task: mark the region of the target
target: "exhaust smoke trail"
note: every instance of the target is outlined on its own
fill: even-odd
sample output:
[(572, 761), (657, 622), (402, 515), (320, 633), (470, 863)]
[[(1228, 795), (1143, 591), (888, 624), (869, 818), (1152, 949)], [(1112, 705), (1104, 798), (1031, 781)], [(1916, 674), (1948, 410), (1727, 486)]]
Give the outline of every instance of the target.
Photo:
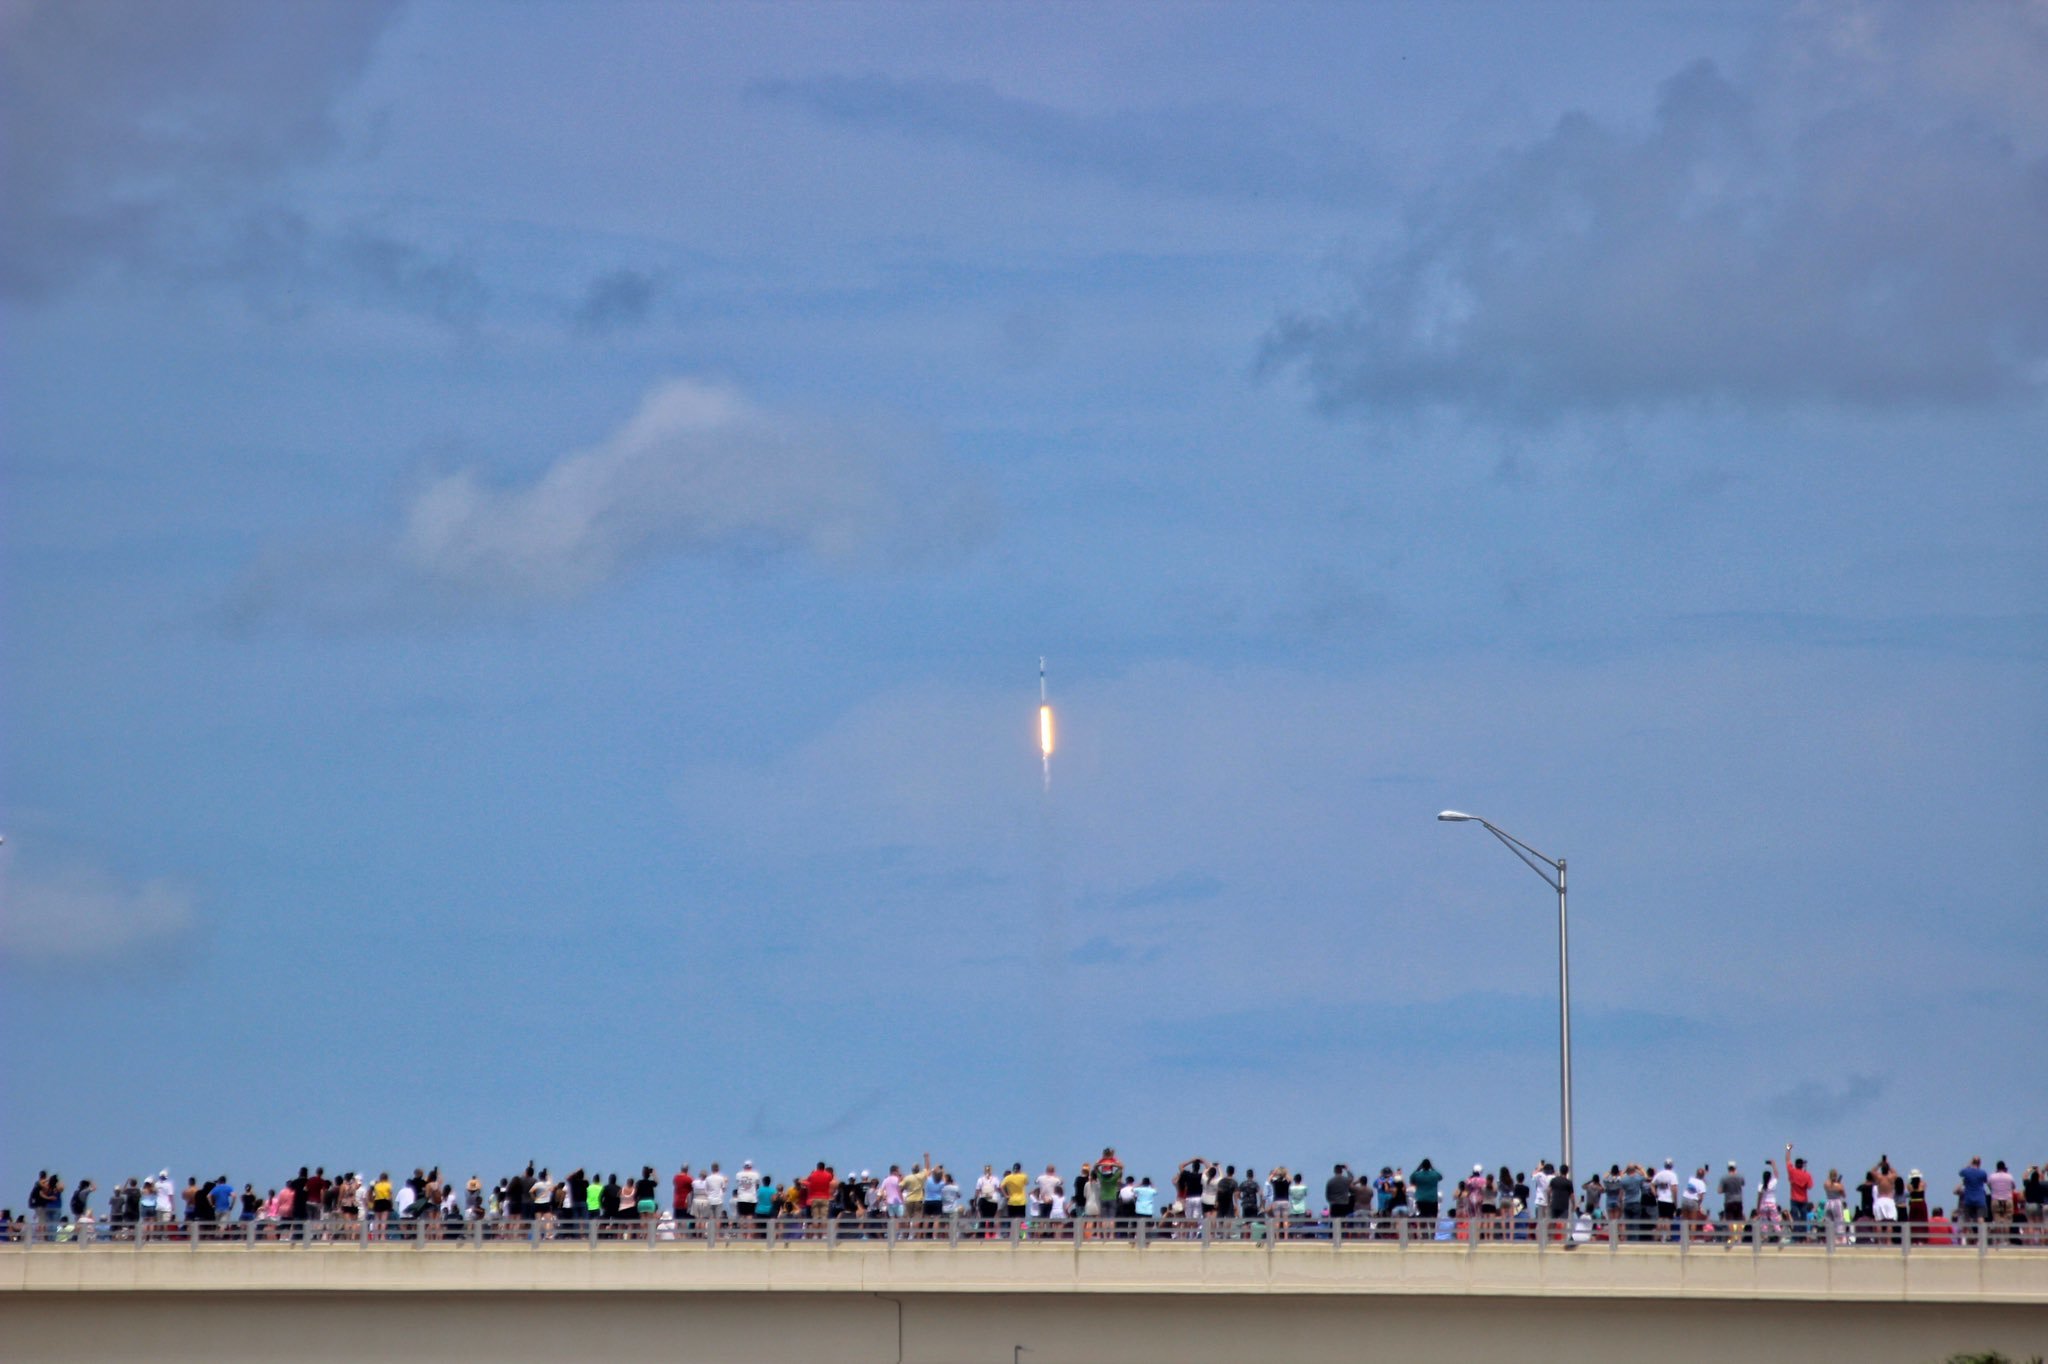
[(1062, 846), (1050, 784), (1050, 761), (1055, 745), (1054, 719), (1047, 690), (1045, 658), (1040, 659), (1039, 743), (1043, 782), (1039, 820), (1038, 948), (1034, 974), (1034, 1055), (1044, 1059), (1027, 1088), (1032, 1097), (1030, 1123), (1051, 1150), (1070, 1144), (1068, 1087), (1062, 1078), (1075, 1041), (1068, 1027), (1071, 1008), (1068, 953), (1067, 894), (1063, 871)]

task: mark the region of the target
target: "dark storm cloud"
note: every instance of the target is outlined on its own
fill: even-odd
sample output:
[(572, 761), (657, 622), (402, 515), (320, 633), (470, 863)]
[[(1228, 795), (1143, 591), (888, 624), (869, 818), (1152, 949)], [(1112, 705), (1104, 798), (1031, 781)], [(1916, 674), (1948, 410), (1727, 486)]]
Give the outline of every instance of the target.
[(5, 209), (0, 214), (0, 294), (21, 300), (47, 297), (109, 265), (150, 267), (205, 258), (217, 265), (231, 256), (235, 243), (217, 238), (222, 209), (250, 205), (293, 168), (331, 157), (341, 141), (332, 113), (336, 99), (360, 76), (396, 6), (383, 0), (307, 0), (287, 5), (205, 0), (174, 4), (122, 3), (118, 0), (9, 0), (0, 6), (0, 162), (5, 168)]
[[(1442, 185), (1334, 307), (1287, 316), (1267, 339), (1265, 365), (1299, 370), (1324, 408), (1390, 411), (1438, 407), (1525, 414), (1715, 398), (1772, 405), (1812, 399), (1844, 404), (1978, 403), (2040, 393), (2048, 383), (2048, 170), (2036, 110), (2004, 97), (1969, 100), (1904, 75), (1888, 82), (1869, 78), (1888, 58), (1839, 55), (1807, 34), (1798, 79), (1732, 79), (1707, 61), (1693, 64), (1664, 83), (1647, 130), (1630, 132), (1578, 112), (1461, 182)], [(2039, 42), (2042, 18), (2012, 9), (2010, 43)]]
[(751, 92), (759, 98), (789, 103), (830, 124), (949, 141), (980, 149), (1037, 169), (1094, 176), (1129, 187), (1207, 198), (1287, 200), (1330, 203), (1357, 201), (1378, 182), (1368, 157), (1359, 145), (1311, 130), (1278, 113), (1217, 105), (1079, 113), (1000, 93), (984, 82), (829, 74), (757, 83)]
[(1870, 1109), (1884, 1097), (1889, 1085), (1882, 1077), (1854, 1072), (1839, 1083), (1817, 1080), (1809, 1080), (1773, 1095), (1766, 1101), (1765, 1108), (1773, 1118), (1788, 1122), (1807, 1122), (1826, 1125), (1854, 1117)]
[(357, 224), (326, 229), (291, 210), (270, 209), (245, 212), (234, 235), (213, 249), (162, 266), (166, 274), (188, 284), (222, 283), (239, 287), (258, 310), (273, 315), (297, 315), (319, 300), (334, 299), (370, 308), (407, 312), (457, 326), (476, 322), (491, 296), (476, 266), (463, 252), (432, 249), (372, 226)]
[(572, 320), (578, 329), (587, 333), (600, 334), (637, 326), (647, 321), (662, 292), (662, 282), (652, 273), (622, 268), (601, 274), (591, 279), (571, 314)]

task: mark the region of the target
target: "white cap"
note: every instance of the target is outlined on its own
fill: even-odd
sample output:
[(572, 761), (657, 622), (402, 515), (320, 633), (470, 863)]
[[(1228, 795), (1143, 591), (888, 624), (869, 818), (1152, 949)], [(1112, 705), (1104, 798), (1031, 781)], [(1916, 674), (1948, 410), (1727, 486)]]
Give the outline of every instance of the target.
[(1483, 1173), (1483, 1166), (1476, 1162), (1473, 1169), (1474, 1174)]

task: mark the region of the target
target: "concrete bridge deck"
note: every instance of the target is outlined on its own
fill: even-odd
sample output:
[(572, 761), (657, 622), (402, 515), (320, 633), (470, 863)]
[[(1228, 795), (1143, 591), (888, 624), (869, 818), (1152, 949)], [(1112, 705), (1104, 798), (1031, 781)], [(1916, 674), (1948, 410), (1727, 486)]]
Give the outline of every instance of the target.
[(2020, 1358), (2048, 1351), (2048, 1252), (1915, 1251), (1635, 1247), (1537, 1253), (1527, 1246), (1301, 1246), (1027, 1243), (1011, 1245), (503, 1245), (124, 1246), (0, 1248), (0, 1354), (11, 1360), (136, 1360), (186, 1357), (185, 1344), (209, 1359), (477, 1359), (956, 1361), (1138, 1361), (1349, 1360), (1380, 1357), (1536, 1361), (1658, 1360), (1662, 1364), (1749, 1358), (1832, 1358), (1936, 1364), (1955, 1351), (1998, 1349)]

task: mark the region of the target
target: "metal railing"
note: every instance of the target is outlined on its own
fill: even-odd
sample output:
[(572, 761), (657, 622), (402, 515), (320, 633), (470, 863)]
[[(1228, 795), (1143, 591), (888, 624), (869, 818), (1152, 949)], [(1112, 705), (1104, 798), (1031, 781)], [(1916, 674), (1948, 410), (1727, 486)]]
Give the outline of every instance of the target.
[(287, 1251), (309, 1247), (591, 1247), (929, 1245), (970, 1248), (1030, 1244), (1272, 1248), (1283, 1245), (1420, 1250), (1616, 1253), (1623, 1249), (1662, 1249), (1677, 1254), (1745, 1250), (1755, 1254), (1802, 1250), (1829, 1254), (2041, 1254), (2048, 1258), (2048, 1215), (1956, 1223), (1798, 1222), (1769, 1215), (1742, 1220), (1491, 1217), (1426, 1219), (1406, 1215), (1086, 1218), (996, 1217), (965, 1213), (935, 1217), (836, 1216), (718, 1217), (556, 1215), (527, 1218), (488, 1215), (465, 1218), (328, 1215), (300, 1220), (186, 1221), (27, 1220), (0, 1238), (0, 1244), (54, 1250), (239, 1248)]

